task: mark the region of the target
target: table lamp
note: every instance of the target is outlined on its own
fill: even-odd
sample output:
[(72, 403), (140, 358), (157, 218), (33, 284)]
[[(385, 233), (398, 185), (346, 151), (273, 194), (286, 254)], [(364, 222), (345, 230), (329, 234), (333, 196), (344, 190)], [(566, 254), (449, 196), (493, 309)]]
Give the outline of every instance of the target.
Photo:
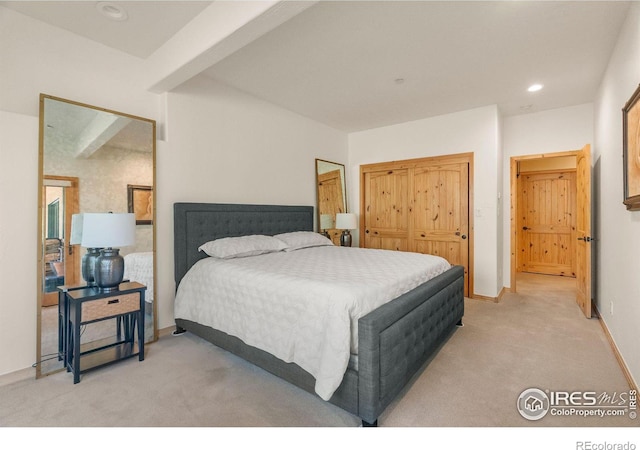
[(134, 213), (84, 213), (82, 223), (82, 235), (81, 246), (88, 248), (100, 248), (99, 256), (95, 258), (94, 273), (95, 284), (101, 291), (108, 292), (118, 290), (118, 286), (122, 282), (124, 273), (124, 259), (119, 253), (119, 247), (135, 245), (135, 232), (136, 222)]
[(338, 213), (336, 216), (336, 229), (342, 229), (343, 231), (340, 238), (341, 246), (351, 247), (352, 241), (352, 237), (349, 230), (357, 229), (357, 219), (355, 214), (351, 213)]

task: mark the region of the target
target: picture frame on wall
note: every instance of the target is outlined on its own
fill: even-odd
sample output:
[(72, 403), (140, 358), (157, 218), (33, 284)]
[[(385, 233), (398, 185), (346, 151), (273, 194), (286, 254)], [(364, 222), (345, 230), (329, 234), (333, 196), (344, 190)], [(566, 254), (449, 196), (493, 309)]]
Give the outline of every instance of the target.
[(151, 186), (131, 185), (127, 185), (128, 193), (128, 213), (135, 213), (136, 223), (138, 225), (149, 225), (153, 224), (153, 190)]
[(624, 190), (624, 198), (623, 202), (629, 211), (636, 211), (640, 210), (640, 100), (640, 84), (623, 109), (623, 168)]

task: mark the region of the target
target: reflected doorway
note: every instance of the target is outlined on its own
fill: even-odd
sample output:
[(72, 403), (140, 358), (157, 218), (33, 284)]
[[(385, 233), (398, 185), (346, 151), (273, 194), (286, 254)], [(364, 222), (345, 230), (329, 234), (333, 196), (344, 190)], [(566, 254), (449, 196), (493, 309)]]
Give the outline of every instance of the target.
[[(37, 366), (39, 370), (47, 371), (48, 366), (57, 367), (61, 364), (58, 358), (58, 287), (66, 285), (76, 285), (80, 277), (80, 263), (79, 246), (73, 246), (68, 243), (71, 231), (71, 216), (78, 212), (78, 177), (52, 176), (44, 175), (43, 180), (43, 232), (41, 248), (42, 254), (42, 286), (41, 323), (39, 328), (41, 332), (39, 339), (42, 357), (41, 364)], [(42, 365), (46, 366), (43, 370)]]

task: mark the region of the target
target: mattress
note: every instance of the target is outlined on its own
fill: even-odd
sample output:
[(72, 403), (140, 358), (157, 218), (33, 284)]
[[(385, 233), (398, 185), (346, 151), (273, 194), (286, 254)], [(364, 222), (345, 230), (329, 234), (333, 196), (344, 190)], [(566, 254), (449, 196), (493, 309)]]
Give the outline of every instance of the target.
[(358, 352), (357, 331), (358, 319), (385, 303), (407, 292), (450, 268), (449, 262), (440, 257), (416, 253), (331, 246), (324, 246), (234, 259), (205, 258), (199, 261), (186, 273), (177, 290), (175, 302), (175, 317), (196, 322), (225, 332), (240, 339), (247, 344), (268, 352), (286, 362), (294, 362), (312, 375), (316, 379), (315, 392), (327, 401), (340, 384), (349, 361)]

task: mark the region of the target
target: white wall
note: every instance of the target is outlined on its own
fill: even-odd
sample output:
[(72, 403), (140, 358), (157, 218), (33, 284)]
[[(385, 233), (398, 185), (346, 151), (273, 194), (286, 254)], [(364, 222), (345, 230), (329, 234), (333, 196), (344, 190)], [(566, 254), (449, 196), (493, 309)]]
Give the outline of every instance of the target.
[[(594, 174), (597, 220), (595, 224), (598, 256), (597, 267), (596, 302), (601, 314), (637, 385), (640, 380), (640, 284), (637, 277), (640, 272), (640, 212), (628, 212), (623, 204), (622, 151), (622, 108), (637, 88), (640, 81), (640, 3), (633, 3), (603, 79), (595, 104), (595, 143), (592, 156), (594, 163)], [(610, 309), (613, 302), (613, 313)]]
[(503, 262), (503, 280), (506, 287), (511, 287), (510, 272), (510, 213), (510, 159), (515, 156), (534, 155), (561, 152), (581, 149), (587, 144), (593, 144), (593, 106), (591, 103), (541, 112), (504, 118), (503, 129), (504, 155), (502, 161), (503, 178), (502, 189), (503, 194), (502, 203), (503, 250), (502, 254)]
[(37, 248), (38, 122), (36, 117), (0, 111), (0, 169), (2, 173), (0, 177), (0, 284), (3, 288), (3, 293), (0, 297), (0, 318), (4, 324), (0, 329), (0, 375), (9, 372), (28, 367), (35, 362), (36, 336), (36, 288)]
[(0, 312), (4, 325), (0, 330), (0, 375), (30, 367), (35, 362), (37, 241), (38, 105), (40, 92), (156, 120), (166, 139), (157, 143), (156, 165), (157, 209), (157, 290), (159, 327), (173, 325), (173, 201), (203, 201), (271, 203), (315, 205), (315, 157), (346, 163), (347, 135), (246, 95), (201, 78), (193, 80), (173, 94), (157, 95), (143, 90), (143, 61), (0, 7), (0, 166), (3, 172), (0, 182), (0, 269), (3, 294), (0, 298)]
[(0, 8), (0, 105), (1, 135), (0, 166), (2, 170), (0, 198), (0, 242), (3, 250), (0, 254), (0, 270), (4, 294), (0, 298), (0, 313), (7, 326), (0, 328), (0, 375), (29, 367), (35, 362), (37, 271), (38, 131), (39, 93), (45, 93), (153, 119), (158, 115), (159, 96), (141, 90), (136, 80), (142, 61), (1, 7)]
[[(166, 295), (175, 289), (173, 269), (173, 231), (172, 204), (180, 201), (203, 202), (308, 205), (316, 205), (315, 168), (315, 157), (345, 164), (347, 151), (347, 135), (201, 76), (193, 79), (171, 92), (167, 100), (167, 149), (157, 150), (163, 154), (157, 163), (158, 187), (158, 200), (165, 206), (158, 220), (158, 257), (166, 259), (159, 264), (158, 287)], [(164, 327), (168, 316), (173, 320), (173, 296), (170, 302), (164, 301), (159, 316), (165, 318)]]
[(469, 152), (474, 152), (474, 206), (475, 210), (474, 225), (475, 244), (474, 251), (474, 294), (496, 298), (501, 287), (498, 283), (501, 264), (496, 251), (498, 245), (497, 206), (497, 189), (499, 177), (500, 134), (499, 115), (495, 105), (461, 112), (349, 134), (349, 160), (347, 168), (348, 189), (350, 210), (359, 214), (360, 197), (359, 186), (359, 166), (363, 164)]
[(496, 185), (496, 220), (497, 232), (496, 252), (496, 289), (499, 296), (504, 287), (503, 266), (503, 259), (504, 245), (503, 245), (505, 229), (503, 225), (503, 210), (504, 198), (503, 181), (505, 174), (503, 167), (504, 153), (504, 118), (499, 114), (495, 130), (496, 134), (497, 146), (496, 166), (497, 174), (495, 181)]

